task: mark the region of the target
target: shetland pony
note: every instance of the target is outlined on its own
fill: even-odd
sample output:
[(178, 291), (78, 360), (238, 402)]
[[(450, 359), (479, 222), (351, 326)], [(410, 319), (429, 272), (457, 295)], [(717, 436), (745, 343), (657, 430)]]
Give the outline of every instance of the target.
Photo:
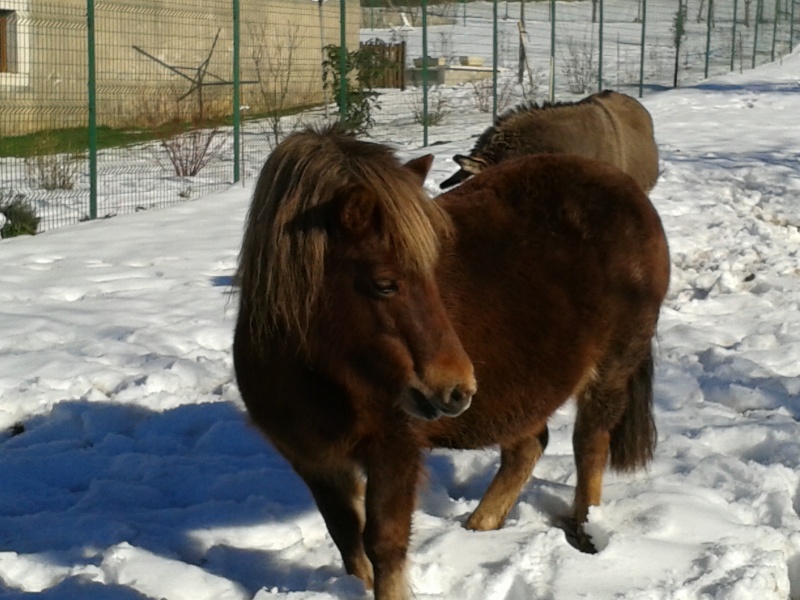
[(277, 146), (262, 169), (249, 210), (237, 274), (241, 300), (233, 345), (236, 378), (250, 417), (306, 483), (343, 558), (345, 569), (374, 588), (377, 600), (409, 599), (404, 570), (423, 451), (431, 447), (470, 448), (498, 445), (502, 453), (500, 469), (466, 526), (477, 531), (500, 527), (547, 444), (547, 418), (571, 396), (578, 400), (573, 443), (577, 472), (573, 518), (580, 546), (589, 551), (592, 545), (583, 529), (590, 506), (599, 504), (605, 464), (626, 472), (647, 464), (657, 439), (652, 414), (652, 339), (669, 278), (668, 248), (658, 215), (635, 181), (611, 166), (580, 157), (545, 155), (506, 161), (431, 202), (421, 187), (433, 158), (429, 155), (402, 165), (387, 146), (357, 140), (332, 128), (294, 133)]
[(482, 133), (468, 156), (457, 154), (453, 160), (461, 167), (458, 171), (440, 184), (441, 189), (446, 189), (493, 165), (505, 160), (527, 155), (544, 153), (573, 154), (594, 158), (612, 164), (633, 177), (645, 193), (649, 193), (658, 179), (658, 154), (651, 115), (641, 103), (627, 95), (607, 90), (589, 96), (577, 102), (536, 104), (528, 103), (520, 105), (499, 116), (492, 125)]

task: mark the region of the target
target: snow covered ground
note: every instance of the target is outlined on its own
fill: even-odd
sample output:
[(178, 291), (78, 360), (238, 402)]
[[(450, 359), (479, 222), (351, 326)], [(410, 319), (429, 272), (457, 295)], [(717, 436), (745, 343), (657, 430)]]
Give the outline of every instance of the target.
[[(236, 301), (230, 289), (250, 188), (237, 188), (162, 210), (117, 217), (0, 242), (0, 582), (0, 598), (223, 600), (305, 600), (370, 598), (358, 580), (346, 575), (321, 519), (300, 480), (247, 423), (232, 376), (230, 345)], [(593, 600), (766, 600), (800, 598), (800, 137), (800, 53), (774, 65), (647, 97), (662, 155), (662, 175), (652, 195), (669, 235), (674, 276), (658, 334), (656, 403), (659, 445), (650, 470), (630, 476), (607, 475), (603, 505), (591, 512), (588, 527), (600, 552), (592, 556), (577, 552), (552, 522), (568, 510), (575, 482), (570, 443), (572, 408), (565, 407), (552, 418), (550, 446), (503, 530), (483, 534), (461, 527), (497, 468), (497, 451), (432, 452), (414, 523), (409, 577), (418, 600), (568, 600), (587, 597)], [(483, 125), (447, 124), (450, 143), (431, 147), (437, 157), (429, 183), (431, 191), (454, 170), (451, 155), (468, 150)], [(405, 158), (427, 152), (404, 140), (404, 128), (387, 129)]]

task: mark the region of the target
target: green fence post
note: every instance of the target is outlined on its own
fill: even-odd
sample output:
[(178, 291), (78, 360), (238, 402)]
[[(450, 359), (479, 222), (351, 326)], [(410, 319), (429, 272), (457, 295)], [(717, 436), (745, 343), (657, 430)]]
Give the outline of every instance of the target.
[(789, 37), (789, 52), (793, 51), (793, 43), (795, 20), (795, 0), (791, 0), (790, 18)]
[(773, 33), (771, 53), (771, 62), (774, 62), (775, 58), (775, 52), (777, 32), (777, 25), (779, 8), (779, 4), (780, 0), (776, 0), (775, 4), (773, 24)]
[(599, 47), (598, 66), (598, 92), (603, 90), (603, 43), (604, 9), (604, 0), (599, 0), (599, 13), (598, 36)]
[(427, 22), (427, 0), (421, 0), (422, 20), (422, 73), (423, 95), (423, 110), (422, 114), (423, 126), (423, 147), (428, 147), (428, 55)]
[(240, 5), (239, 0), (232, 0), (233, 18), (233, 28), (232, 32), (233, 38), (233, 101), (233, 183), (240, 181), (240, 113), (241, 109), (240, 86)]
[(732, 37), (731, 44), (731, 56), (730, 71), (733, 72), (735, 68), (735, 58), (736, 38), (737, 16), (738, 4), (738, 0), (734, 0), (733, 9)]
[(340, 77), (339, 102), (340, 122), (345, 123), (347, 116), (347, 56), (346, 33), (346, 0), (340, 0), (340, 46), (339, 61)]
[(555, 54), (556, 32), (556, 4), (555, 0), (551, 0), (550, 6), (551, 28), (551, 40), (550, 63), (550, 83), (549, 98), (552, 103), (554, 100), (555, 74)]
[(89, 219), (97, 219), (98, 182), (97, 177), (97, 96), (95, 42), (95, 23), (94, 0), (87, 0), (87, 49), (88, 53), (87, 60), (88, 76), (87, 80), (88, 106), (88, 133), (89, 155), (90, 193), (89, 204)]
[(709, 0), (707, 12), (707, 31), (706, 44), (705, 57), (704, 78), (708, 79), (709, 73), (709, 60), (711, 40), (711, 28), (712, 20), (713, 0)]
[(758, 40), (758, 27), (761, 20), (762, 14), (762, 0), (757, 1), (756, 13), (754, 21), (754, 39), (753, 46), (752, 63), (751, 68), (756, 68), (756, 60)]
[(492, 92), (493, 106), (493, 110), (492, 114), (493, 118), (493, 122), (497, 118), (498, 100), (497, 96), (498, 80), (498, 0), (493, 0), (493, 46), (492, 50), (493, 58), (493, 88)]
[(642, 4), (642, 24), (641, 31), (640, 54), (639, 91), (639, 98), (643, 97), (644, 62), (645, 60), (646, 24), (647, 0), (641, 0)]

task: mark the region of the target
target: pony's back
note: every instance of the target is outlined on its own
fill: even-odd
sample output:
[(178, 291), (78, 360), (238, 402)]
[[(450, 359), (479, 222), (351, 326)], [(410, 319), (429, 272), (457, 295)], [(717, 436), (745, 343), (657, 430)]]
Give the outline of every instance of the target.
[(534, 103), (520, 105), (500, 116), (493, 125), (482, 133), (468, 156), (456, 155), (454, 159), (462, 169), (439, 185), (445, 189), (492, 165), (523, 156), (537, 154), (572, 154), (600, 160), (616, 166), (633, 177), (647, 194), (655, 184), (658, 173), (658, 153), (654, 138), (652, 120), (647, 110), (634, 98), (612, 91), (603, 91), (576, 102), (538, 105)]

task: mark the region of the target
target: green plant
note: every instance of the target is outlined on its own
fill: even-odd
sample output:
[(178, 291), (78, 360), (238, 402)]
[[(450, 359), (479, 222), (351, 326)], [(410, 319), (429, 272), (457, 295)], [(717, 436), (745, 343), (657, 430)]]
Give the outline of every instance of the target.
[(0, 191), (0, 213), (4, 216), (5, 222), (0, 229), (0, 238), (9, 238), (22, 235), (35, 235), (37, 231), (40, 220), (36, 215), (35, 208), (25, 200), (24, 194), (11, 192), (7, 193)]
[[(343, 124), (346, 129), (358, 133), (364, 133), (374, 125), (373, 110), (380, 110), (380, 105), (378, 101), (379, 93), (372, 89), (372, 81), (376, 80), (388, 65), (387, 61), (372, 47), (364, 47), (347, 53), (345, 59), (345, 74), (341, 73), (340, 59), (341, 55), (340, 46), (329, 45), (324, 48), (326, 58), (323, 62), (323, 87), (332, 92), (338, 107), (342, 111), (342, 78), (345, 82), (344, 95), (345, 106)], [(372, 39), (371, 44), (380, 45), (380, 41)]]

